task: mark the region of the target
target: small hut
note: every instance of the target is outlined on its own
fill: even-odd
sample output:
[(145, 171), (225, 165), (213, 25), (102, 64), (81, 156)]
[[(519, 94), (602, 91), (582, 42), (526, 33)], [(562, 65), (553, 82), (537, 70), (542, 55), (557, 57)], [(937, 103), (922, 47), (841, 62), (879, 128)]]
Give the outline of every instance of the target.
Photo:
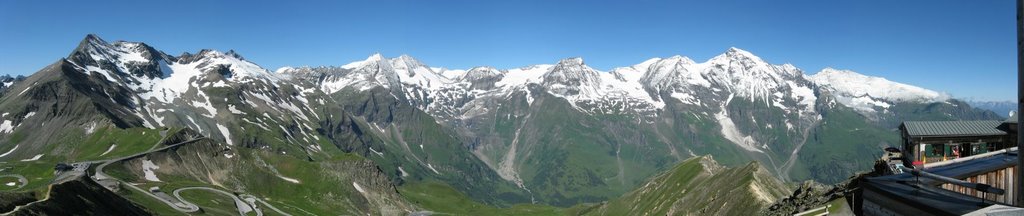
[(1016, 122), (993, 120), (989, 121), (907, 121), (899, 126), (902, 139), (902, 150), (909, 161), (920, 161), (926, 163), (941, 161), (999, 150), (1016, 146), (1015, 135), (1007, 132), (1016, 130)]

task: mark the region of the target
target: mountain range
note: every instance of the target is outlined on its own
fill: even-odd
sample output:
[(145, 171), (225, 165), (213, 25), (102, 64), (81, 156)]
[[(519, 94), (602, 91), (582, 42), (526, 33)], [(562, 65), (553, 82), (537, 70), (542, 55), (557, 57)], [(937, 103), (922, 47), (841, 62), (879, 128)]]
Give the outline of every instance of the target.
[[(175, 136), (202, 137), (203, 145), (164, 151), (118, 164), (119, 176), (146, 185), (163, 185), (165, 179), (298, 199), (281, 203), (318, 215), (336, 208), (353, 209), (351, 213), (410, 212), (423, 203), (408, 198), (413, 193), (456, 191), (474, 201), (496, 206), (530, 203), (566, 207), (647, 193), (634, 191), (662, 178), (670, 178), (678, 164), (715, 159), (703, 172), (716, 173), (723, 166), (756, 173), (757, 179), (778, 179), (782, 182), (813, 180), (832, 184), (871, 166), (884, 147), (899, 145), (896, 125), (905, 120), (957, 120), (1002, 119), (997, 113), (973, 107), (944, 93), (830, 67), (811, 75), (790, 64), (772, 64), (747, 51), (733, 47), (702, 63), (683, 56), (656, 58), (606, 71), (590, 68), (582, 58), (566, 58), (555, 63), (505, 69), (484, 66), (461, 70), (429, 66), (408, 55), (388, 58), (376, 53), (363, 60), (335, 66), (264, 68), (233, 51), (204, 50), (172, 56), (141, 42), (109, 42), (90, 34), (67, 56), (23, 79), (1, 79), (0, 98), (0, 162), (36, 162), (32, 169), (46, 169), (56, 162), (96, 160), (151, 150)], [(293, 194), (277, 189), (259, 189), (264, 184), (281, 184), (302, 188)], [(766, 180), (751, 184), (765, 195), (763, 187), (783, 185)], [(752, 198), (769, 204), (776, 197)], [(297, 203), (305, 199), (324, 200), (313, 203)], [(653, 212), (665, 212), (670, 207), (662, 206)], [(605, 212), (602, 206), (591, 212)]]
[(1010, 117), (1010, 113), (1018, 111), (1018, 103), (1011, 101), (993, 101), (971, 100), (965, 101), (972, 106), (980, 109), (989, 110), (1001, 115), (1005, 117)]

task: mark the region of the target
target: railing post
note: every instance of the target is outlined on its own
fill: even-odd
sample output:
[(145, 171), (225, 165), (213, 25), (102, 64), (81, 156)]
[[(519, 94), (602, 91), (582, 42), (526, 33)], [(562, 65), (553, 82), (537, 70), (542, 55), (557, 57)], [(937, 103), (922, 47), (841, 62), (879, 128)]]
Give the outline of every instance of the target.
[(1017, 132), (1018, 160), (1016, 175), (1016, 197), (1016, 205), (1019, 207), (1024, 207), (1024, 186), (1024, 178), (1021, 178), (1024, 173), (1024, 153), (1024, 147), (1020, 144), (1024, 143), (1024, 133), (1021, 132), (1020, 123), (1024, 122), (1024, 113), (1020, 113), (1020, 112), (1024, 106), (1024, 0), (1016, 0), (1016, 7), (1017, 28), (1018, 74), (1018, 100), (1017, 119), (1018, 125)]

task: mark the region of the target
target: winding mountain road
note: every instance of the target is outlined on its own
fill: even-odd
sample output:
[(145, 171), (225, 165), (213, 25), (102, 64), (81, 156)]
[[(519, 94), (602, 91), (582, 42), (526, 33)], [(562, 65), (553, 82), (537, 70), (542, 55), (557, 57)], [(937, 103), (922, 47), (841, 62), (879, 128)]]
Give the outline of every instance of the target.
[(257, 216), (261, 216), (264, 214), (260, 210), (251, 206), (237, 196), (232, 193), (212, 188), (206, 187), (183, 187), (185, 188), (180, 188), (173, 191), (173, 195), (179, 200), (191, 206), (197, 206), (197, 205), (188, 201), (181, 197), (180, 192), (188, 190), (204, 190), (212, 192), (221, 194), (227, 196), (231, 198), (235, 201), (236, 208), (238, 211), (239, 215), (246, 215), (246, 213), (256, 210)]
[[(254, 196), (246, 194), (238, 195), (225, 191), (208, 187), (189, 187), (179, 188), (173, 191), (174, 198), (160, 192), (162, 196), (155, 194), (151, 191), (146, 190), (105, 173), (104, 170), (108, 165), (144, 156), (154, 152), (162, 151), (198, 141), (202, 138), (194, 138), (189, 140), (157, 148), (158, 144), (146, 151), (115, 159), (78, 162), (71, 164), (77, 164), (74, 170), (63, 172), (54, 178), (51, 184), (55, 184), (60, 183), (78, 176), (85, 175), (87, 168), (93, 164), (99, 164), (96, 168), (92, 178), (98, 182), (109, 181), (114, 181), (121, 185), (125, 186), (160, 201), (169, 206), (177, 211), (184, 213), (194, 213), (200, 210), (199, 206), (182, 198), (180, 192), (188, 190), (203, 190), (225, 195), (232, 198), (235, 202), (239, 215), (245, 215), (250, 212), (255, 211), (258, 216), (262, 216), (264, 212), (255, 204), (258, 202), (277, 213), (282, 215), (291, 216), (291, 215)], [(24, 187), (28, 182), (24, 176), (16, 174), (7, 174), (0, 177), (17, 177), (20, 184), (15, 190)], [(30, 204), (47, 200), (49, 193), (46, 193), (47, 197), (25, 205), (18, 206), (12, 211), (0, 213), (0, 215), (6, 215), (16, 211), (22, 207)]]
[(114, 180), (120, 184), (149, 196), (166, 204), (175, 210), (186, 213), (190, 213), (200, 211), (199, 207), (193, 204), (185, 202), (170, 200), (158, 196), (149, 191), (143, 189), (124, 181), (108, 175), (104, 172), (104, 168), (112, 163), (124, 161), (143, 156), (147, 154), (172, 148), (200, 140), (201, 139), (192, 139), (158, 148), (154, 148), (147, 151), (124, 157), (105, 161), (99, 161), (100, 165), (95, 170), (93, 178), (99, 181), (106, 180)]
[(143, 193), (164, 203), (178, 211), (185, 213), (192, 213), (200, 210), (199, 206), (182, 198), (179, 192), (189, 190), (204, 190), (221, 194), (231, 197), (235, 201), (236, 207), (240, 215), (244, 215), (249, 212), (255, 211), (258, 216), (263, 215), (262, 211), (253, 203), (248, 203), (243, 200), (252, 198), (253, 202), (258, 201), (268, 208), (280, 214), (290, 216), (292, 216), (278, 209), (272, 205), (254, 196), (245, 194), (238, 196), (226, 191), (208, 187), (190, 187), (180, 188), (173, 191), (174, 198), (178, 200), (172, 200), (169, 198), (162, 198), (153, 193), (106, 174), (103, 170), (106, 166), (116, 162), (124, 161), (143, 156), (150, 153), (165, 150), (194, 142), (201, 139), (191, 139), (189, 140), (159, 148), (151, 148), (150, 150), (121, 158), (104, 161), (97, 161), (97, 163), (101, 163), (96, 169), (93, 177), (98, 180), (104, 180), (108, 179), (116, 181), (132, 189)]
[[(291, 216), (293, 215), (284, 212), (263, 200), (251, 195), (246, 194), (242, 194), (238, 196), (245, 200), (249, 200), (251, 199), (255, 201), (257, 201), (268, 207), (270, 209), (282, 215)], [(256, 210), (259, 212), (259, 209)]]
[(20, 189), (28, 184), (28, 180), (23, 176), (18, 174), (6, 174), (4, 175), (0, 175), (0, 178), (7, 177), (14, 177), (18, 179), (19, 185), (16, 187), (18, 188), (8, 189), (11, 190), (16, 190)]

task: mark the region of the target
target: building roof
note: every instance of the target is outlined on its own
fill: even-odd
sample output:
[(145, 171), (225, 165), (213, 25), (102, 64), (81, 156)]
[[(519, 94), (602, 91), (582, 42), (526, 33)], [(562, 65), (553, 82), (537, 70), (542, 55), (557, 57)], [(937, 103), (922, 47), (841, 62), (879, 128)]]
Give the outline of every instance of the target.
[[(917, 178), (908, 172), (900, 174), (876, 177), (867, 177), (861, 184), (867, 190), (871, 190), (909, 206), (925, 210), (931, 213), (939, 215), (963, 215), (987, 207), (995, 202), (988, 200), (982, 206), (980, 198), (959, 193), (937, 187), (944, 183), (930, 178)], [(1016, 165), (1018, 155), (1016, 150), (1010, 150), (988, 156), (952, 163), (947, 165), (923, 169), (927, 172), (956, 179), (962, 179), (1002, 169)], [(888, 207), (897, 205), (897, 203), (878, 203)], [(1011, 190), (1006, 193), (1013, 193)]]
[(978, 136), (1005, 135), (1006, 132), (998, 129), (999, 125), (1004, 122), (995, 120), (989, 121), (905, 121), (902, 126), (910, 136)]

